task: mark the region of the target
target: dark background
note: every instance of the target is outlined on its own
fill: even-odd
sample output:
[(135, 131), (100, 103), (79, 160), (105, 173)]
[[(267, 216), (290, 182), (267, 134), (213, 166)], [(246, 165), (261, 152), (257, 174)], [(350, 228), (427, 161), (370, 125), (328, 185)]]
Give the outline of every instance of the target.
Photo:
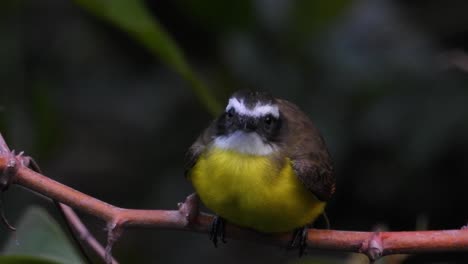
[[(197, 1), (146, 1), (146, 6), (182, 49), (192, 67), (210, 88), (217, 100), (223, 104), (230, 93), (241, 88), (265, 90), (296, 103), (307, 113), (322, 131), (334, 160), (337, 180), (337, 192), (327, 209), (333, 228), (345, 230), (371, 230), (380, 225), (392, 230), (437, 229), (457, 229), (467, 223), (468, 140), (468, 56), (463, 51), (468, 48), (468, 1), (411, 1), (369, 0), (295, 1), (283, 0)], [(132, 208), (174, 209), (193, 189), (183, 176), (183, 154), (212, 117), (196, 96), (190, 85), (128, 34), (83, 9), (76, 2), (47, 0), (39, 1), (0, 1), (0, 130), (12, 148), (25, 151), (40, 163), (46, 175), (86, 193), (115, 205)], [(206, 235), (156, 229), (127, 231), (114, 248), (114, 255), (123, 263), (260, 263), (297, 263), (296, 253), (246, 242), (231, 241), (214, 250)], [(14, 224), (27, 204), (39, 203), (56, 215), (51, 205), (15, 186), (6, 194), (8, 214)], [(359, 263), (360, 259), (346, 254), (314, 252), (298, 262), (329, 263)], [(467, 258), (462, 254), (436, 254), (399, 259), (392, 263), (464, 262)], [(83, 219), (100, 239), (105, 238), (104, 223), (84, 214)]]

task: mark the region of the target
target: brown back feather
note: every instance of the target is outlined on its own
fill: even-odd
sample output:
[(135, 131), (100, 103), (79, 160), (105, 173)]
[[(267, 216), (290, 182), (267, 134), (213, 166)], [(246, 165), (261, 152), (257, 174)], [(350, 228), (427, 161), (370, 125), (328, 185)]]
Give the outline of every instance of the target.
[(329, 200), (335, 191), (335, 180), (330, 156), (323, 138), (318, 130), (313, 124), (311, 120), (295, 105), (283, 99), (276, 99), (280, 109), (280, 113), (283, 117), (283, 129), (280, 141), (283, 144), (282, 147), (285, 156), (289, 157), (292, 161), (294, 170), (299, 178), (308, 189), (321, 200), (325, 201)]

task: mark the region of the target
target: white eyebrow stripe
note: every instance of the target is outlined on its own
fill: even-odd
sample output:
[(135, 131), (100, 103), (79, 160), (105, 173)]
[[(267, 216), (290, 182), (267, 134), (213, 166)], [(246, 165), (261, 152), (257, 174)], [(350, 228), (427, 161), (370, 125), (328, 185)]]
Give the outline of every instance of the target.
[(254, 108), (253, 110), (247, 108), (242, 100), (240, 101), (236, 98), (231, 98), (226, 108), (226, 111), (231, 110), (229, 109), (233, 108), (237, 111), (236, 112), (242, 115), (246, 115), (254, 117), (260, 117), (269, 114), (276, 118), (279, 118), (279, 111), (278, 106), (274, 105), (261, 105), (257, 103)]

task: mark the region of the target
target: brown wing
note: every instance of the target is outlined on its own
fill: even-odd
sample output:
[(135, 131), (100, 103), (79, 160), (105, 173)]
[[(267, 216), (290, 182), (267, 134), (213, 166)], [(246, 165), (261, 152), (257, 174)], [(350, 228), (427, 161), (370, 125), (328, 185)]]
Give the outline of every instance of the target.
[(285, 100), (277, 99), (280, 107), (280, 111), (283, 116), (283, 133), (288, 133), (288, 137), (283, 136), (282, 142), (284, 142), (284, 147), (285, 153), (292, 161), (295, 172), (304, 185), (319, 199), (323, 201), (328, 201), (335, 191), (335, 179), (333, 173), (330, 156), (324, 141), (318, 130), (314, 126), (309, 118), (295, 105)]
[(215, 129), (215, 125), (216, 119), (209, 127), (205, 129), (202, 133), (192, 145), (187, 152), (185, 156), (184, 173), (185, 176), (187, 177), (190, 170), (195, 164), (200, 156), (208, 145), (211, 143), (216, 132)]

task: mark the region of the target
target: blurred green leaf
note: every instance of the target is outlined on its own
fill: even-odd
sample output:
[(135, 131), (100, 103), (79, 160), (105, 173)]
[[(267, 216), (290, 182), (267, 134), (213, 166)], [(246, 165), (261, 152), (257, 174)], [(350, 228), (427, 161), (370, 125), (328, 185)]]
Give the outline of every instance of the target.
[(0, 1), (0, 15), (4, 15), (11, 14), (16, 11), (20, 9), (22, 5), (21, 1)]
[(291, 10), (292, 14), (291, 15), (293, 19), (292, 29), (293, 36), (295, 36), (299, 39), (296, 41), (303, 41), (303, 38), (315, 33), (319, 32), (336, 19), (342, 12), (348, 8), (352, 1), (348, 0), (313, 1), (305, 0), (293, 1), (293, 6)]
[(196, 75), (187, 62), (183, 53), (177, 45), (160, 24), (148, 11), (142, 0), (136, 0), (132, 1), (124, 0), (115, 0), (111, 1), (105, 0), (75, 0), (80, 6), (97, 16), (106, 20), (117, 26), (128, 33), (129, 35), (142, 44), (151, 52), (184, 78), (184, 79), (190, 83), (192, 88), (202, 103), (211, 113), (216, 114), (222, 109), (215, 97), (200, 79)]
[[(0, 254), (10, 256), (12, 261), (16, 258), (28, 256), (42, 257), (39, 259), (31, 258), (32, 263), (84, 263), (79, 254), (65, 235), (56, 221), (43, 209), (36, 207), (29, 207), (22, 217), (17, 227), (17, 231), (13, 232)], [(10, 262), (12, 263), (20, 263), (18, 262)]]
[(201, 25), (205, 29), (224, 33), (249, 27), (255, 22), (255, 16), (253, 8), (254, 3), (249, 0), (226, 1), (212, 0), (206, 0), (202, 1), (194, 0), (177, 0), (175, 2), (181, 10), (186, 16), (191, 17), (194, 22)]
[(56, 147), (62, 138), (62, 133), (59, 116), (60, 112), (55, 107), (51, 95), (50, 89), (51, 85), (47, 82), (39, 80), (33, 84), (35, 84), (31, 91), (30, 102), (31, 113), (34, 124), (34, 132), (35, 140), (34, 153), (44, 159), (48, 157), (54, 151), (54, 147)]
[(59, 262), (57, 262), (41, 258), (28, 256), (0, 256), (0, 263), (5, 264), (59, 264)]
[(343, 259), (342, 258), (338, 258), (324, 257), (317, 256), (315, 257), (307, 257), (299, 259), (294, 260), (288, 263), (293, 264), (334, 264), (343, 263)]

